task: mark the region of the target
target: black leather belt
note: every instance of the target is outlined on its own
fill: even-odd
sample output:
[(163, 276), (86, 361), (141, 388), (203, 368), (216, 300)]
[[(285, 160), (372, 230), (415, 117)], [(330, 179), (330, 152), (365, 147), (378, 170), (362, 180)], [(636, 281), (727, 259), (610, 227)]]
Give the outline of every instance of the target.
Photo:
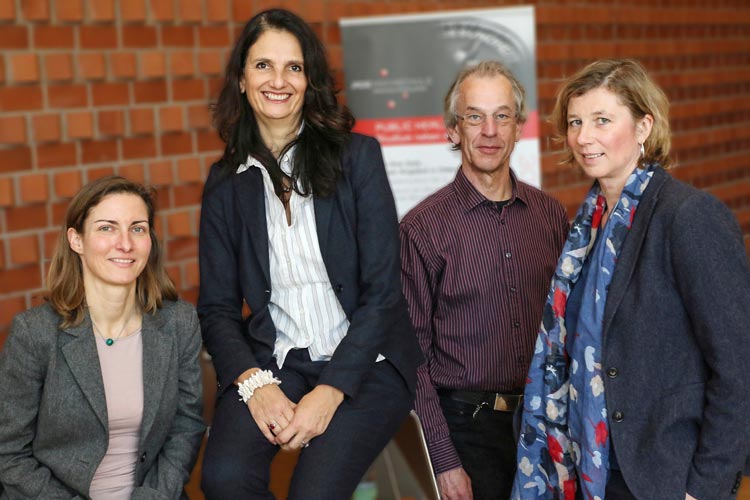
[(445, 397), (457, 401), (472, 405), (477, 407), (477, 411), (482, 407), (486, 407), (497, 411), (514, 412), (516, 408), (522, 404), (523, 394), (508, 394), (483, 391), (467, 391), (444, 389), (438, 389), (438, 396)]

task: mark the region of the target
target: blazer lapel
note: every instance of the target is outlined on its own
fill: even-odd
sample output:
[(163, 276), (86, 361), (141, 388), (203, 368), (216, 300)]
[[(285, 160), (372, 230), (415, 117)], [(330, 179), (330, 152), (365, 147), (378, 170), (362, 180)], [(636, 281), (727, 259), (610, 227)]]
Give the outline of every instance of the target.
[(334, 200), (333, 196), (323, 198), (314, 196), (314, 205), (316, 224), (317, 235), (321, 253), (324, 263), (326, 263), (326, 268), (330, 269), (326, 260), (327, 253), (328, 231), (329, 233), (330, 222)]
[(96, 344), (96, 340), (92, 329), (90, 319), (87, 315), (83, 322), (78, 326), (65, 329), (63, 330), (73, 338), (60, 348), (70, 370), (79, 386), (82, 392), (105, 429), (109, 427), (103, 382)]
[(248, 230), (247, 234), (250, 239), (264, 274), (267, 283), (270, 284), (270, 268), (268, 248), (268, 234), (265, 210), (265, 198), (262, 174), (257, 167), (251, 167), (247, 170), (239, 174), (234, 174), (234, 180), (235, 198), (240, 216)]
[(662, 168), (657, 168), (641, 200), (636, 209), (637, 212), (620, 254), (608, 292), (603, 321), (603, 330), (605, 339), (610, 324), (623, 298), (637, 263), (644, 239), (651, 219), (658, 201), (659, 193), (669, 175)]
[(142, 321), (142, 333), (143, 353), (142, 357), (143, 365), (143, 395), (144, 401), (141, 440), (147, 438), (161, 402), (165, 382), (170, 375), (169, 371), (174, 345), (174, 331), (165, 332), (164, 325), (166, 321), (161, 310), (155, 315), (144, 313)]

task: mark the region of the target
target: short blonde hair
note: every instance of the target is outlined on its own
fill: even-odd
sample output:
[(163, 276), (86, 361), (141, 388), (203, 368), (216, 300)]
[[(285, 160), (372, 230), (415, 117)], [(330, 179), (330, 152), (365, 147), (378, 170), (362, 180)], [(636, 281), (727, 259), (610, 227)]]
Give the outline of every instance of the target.
[(638, 61), (631, 59), (603, 59), (590, 64), (565, 81), (560, 91), (550, 121), (558, 128), (555, 140), (565, 144), (565, 152), (561, 164), (575, 164), (572, 152), (567, 146), (568, 121), (567, 117), (569, 103), (571, 98), (580, 96), (596, 88), (605, 88), (616, 95), (620, 103), (629, 109), (633, 118), (637, 120), (648, 114), (654, 118), (651, 133), (644, 143), (644, 162), (657, 162), (667, 169), (672, 164), (669, 155), (671, 144), (671, 134), (668, 118), (669, 102), (665, 94), (649, 76), (644, 68)]

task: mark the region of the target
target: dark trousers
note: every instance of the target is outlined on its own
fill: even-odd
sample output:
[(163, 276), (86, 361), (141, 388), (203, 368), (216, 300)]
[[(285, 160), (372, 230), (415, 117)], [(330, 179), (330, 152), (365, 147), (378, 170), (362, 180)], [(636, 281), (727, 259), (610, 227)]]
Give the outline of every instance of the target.
[[(635, 496), (630, 491), (625, 482), (622, 474), (620, 470), (610, 470), (605, 492), (605, 500), (637, 500)], [(583, 496), (580, 487), (579, 487), (576, 493), (576, 500), (582, 500)]]
[(474, 500), (505, 500), (510, 498), (516, 470), (516, 454), (517, 444), (513, 431), (513, 413), (483, 408), (474, 416), (475, 406), (450, 399), (446, 397), (440, 397), (440, 403), (449, 428), (451, 439), (457, 451), (463, 467), (471, 479), (473, 496)]
[[(309, 446), (301, 451), (289, 488), (288, 500), (345, 500), (349, 498), (366, 471), (394, 434), (412, 407), (413, 399), (403, 379), (393, 366), (386, 360), (377, 363), (364, 380), (355, 398), (345, 398), (332, 419), (325, 433), (311, 440)], [(201, 485), (207, 500), (269, 500), (274, 498), (268, 487), (270, 476), (270, 463), (280, 448), (268, 442), (258, 428), (246, 405), (240, 401), (236, 391), (230, 388), (218, 400), (203, 460)], [(306, 350), (297, 350), (289, 353), (281, 370), (273, 362), (262, 368), (272, 370), (282, 382), (280, 387), (290, 400), (297, 402), (314, 387), (327, 362), (311, 362)]]

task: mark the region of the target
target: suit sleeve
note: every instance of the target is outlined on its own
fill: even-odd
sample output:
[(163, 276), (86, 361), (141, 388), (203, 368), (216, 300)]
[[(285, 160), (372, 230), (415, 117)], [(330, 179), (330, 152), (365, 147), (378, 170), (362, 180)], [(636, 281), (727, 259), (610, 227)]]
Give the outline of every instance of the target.
[(747, 333), (750, 322), (750, 274), (741, 233), (731, 212), (720, 202), (706, 193), (698, 192), (683, 203), (672, 225), (670, 243), (677, 288), (691, 320), (694, 335), (711, 374), (706, 384), (705, 403), (698, 444), (688, 476), (687, 492), (699, 499), (728, 497), (747, 454), (749, 441), (747, 416), (750, 411), (750, 381), (746, 369), (750, 351)]
[(42, 498), (47, 499), (69, 499), (81, 497), (55, 477), (52, 471), (34, 457), (32, 447), (45, 379), (47, 362), (44, 358), (50, 349), (34, 338), (34, 329), (24, 321), (22, 317), (18, 316), (14, 319), (8, 338), (0, 355), (0, 481), (5, 494), (10, 499)]
[(169, 432), (154, 463), (145, 474), (143, 484), (134, 491), (132, 499), (178, 499), (185, 484), (189, 478), (200, 447), (205, 428), (202, 417), (202, 405), (203, 397), (199, 359), (201, 344), (200, 329), (197, 316), (194, 310), (186, 304), (181, 304), (183, 311), (178, 313), (177, 326), (177, 334), (180, 349), (178, 361), (178, 406)]
[(437, 285), (436, 263), (430, 252), (424, 236), (415, 225), (405, 221), (400, 226), (401, 241), (402, 283), (403, 292), (407, 302), (411, 320), (416, 332), (417, 338), (426, 360), (417, 370), (417, 384), (415, 408), (421, 420), (433, 466), (437, 474), (462, 466), (460, 459), (451, 439), (447, 423), (440, 404), (436, 388), (432, 382), (429, 369), (433, 359), (433, 342), (434, 332), (432, 319), (434, 314), (435, 292)]
[(387, 177), (379, 144), (373, 138), (366, 138), (359, 148), (354, 144), (349, 166), (345, 170), (345, 175), (350, 175), (356, 214), (356, 234), (359, 268), (359, 294), (357, 306), (349, 317), (350, 323), (349, 329), (334, 353), (330, 362), (321, 375), (318, 383), (337, 387), (350, 397), (354, 397), (364, 377), (373, 366), (385, 342), (386, 336), (396, 323), (405, 319), (400, 313), (406, 311), (400, 288), (398, 230), (398, 225), (395, 204)]
[(242, 312), (243, 298), (239, 275), (240, 264), (237, 253), (234, 230), (240, 222), (235, 211), (231, 182), (221, 174), (219, 164), (213, 166), (205, 185), (202, 203), (199, 239), (200, 286), (198, 309), (204, 342), (207, 350), (212, 357), (221, 391), (229, 387), (238, 376), (251, 367), (257, 367), (258, 363), (243, 334), (243, 321)]

